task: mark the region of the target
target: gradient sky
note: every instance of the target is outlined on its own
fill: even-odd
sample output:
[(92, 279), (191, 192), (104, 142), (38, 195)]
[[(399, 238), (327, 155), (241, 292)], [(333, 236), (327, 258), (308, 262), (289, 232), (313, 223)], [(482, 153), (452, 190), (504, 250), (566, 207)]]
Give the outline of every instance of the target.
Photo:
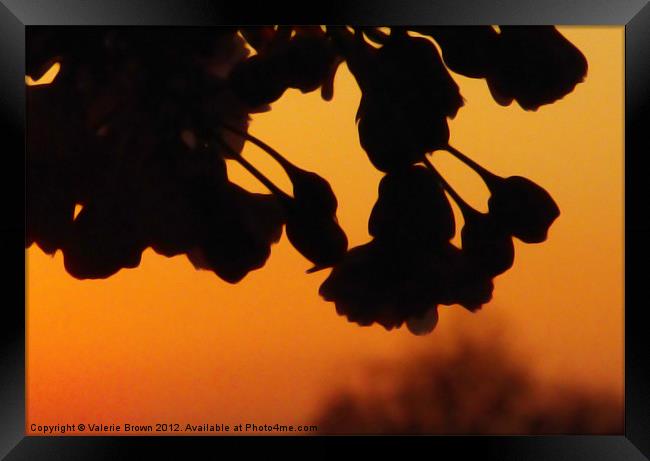
[[(457, 306), (441, 308), (438, 328), (428, 337), (414, 337), (405, 328), (389, 332), (377, 325), (362, 328), (337, 315), (333, 305), (318, 298), (318, 288), (328, 271), (305, 275), (310, 265), (282, 236), (265, 267), (249, 274), (241, 283), (231, 286), (210, 272), (196, 271), (185, 257), (166, 258), (147, 250), (138, 269), (123, 270), (107, 280), (79, 281), (65, 273), (61, 252), (50, 258), (34, 246), (27, 251), (27, 432), (30, 424), (99, 423), (105, 424), (204, 423), (309, 424), (331, 390), (354, 383), (360, 364), (402, 357), (419, 348), (447, 348), (460, 333), (502, 330), (515, 351), (527, 360), (537, 377), (623, 395), (623, 279), (624, 27), (563, 27), (559, 30), (585, 54), (589, 63), (588, 78), (563, 100), (530, 113), (515, 105), (501, 107), (492, 100), (485, 82), (454, 75), (467, 102), (451, 124), (451, 144), (499, 175), (523, 175), (547, 188), (562, 211), (544, 244), (527, 245), (517, 241), (515, 266), (495, 280), (494, 299), (475, 315)], [(339, 199), (338, 217), (353, 246), (368, 241), (367, 218), (377, 196), (377, 184), (382, 174), (373, 168), (359, 145), (354, 118), (361, 93), (344, 65), (336, 77), (334, 100), (324, 103), (317, 92), (305, 95), (291, 89), (267, 113), (254, 115), (250, 130), (305, 169), (316, 171), (330, 181)], [(488, 192), (476, 176), (444, 152), (437, 152), (433, 160), (467, 200), (485, 211)], [(290, 192), (288, 179), (260, 150), (248, 145), (243, 154)], [(229, 163), (229, 178), (252, 191), (265, 190), (236, 164)]]

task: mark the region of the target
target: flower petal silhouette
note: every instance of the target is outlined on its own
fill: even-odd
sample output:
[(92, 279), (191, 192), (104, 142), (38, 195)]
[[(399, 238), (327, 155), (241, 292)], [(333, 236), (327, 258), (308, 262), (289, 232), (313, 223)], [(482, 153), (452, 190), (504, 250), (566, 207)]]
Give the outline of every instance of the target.
[(388, 330), (399, 327), (410, 317), (420, 317), (436, 303), (438, 285), (434, 275), (428, 270), (431, 263), (430, 258), (404, 252), (402, 248), (375, 241), (350, 249), (343, 260), (333, 268), (331, 273), (321, 286), (319, 292), (324, 299), (335, 303), (337, 313), (346, 316), (348, 320), (364, 326), (378, 323)]
[(325, 300), (334, 302), (338, 314), (346, 316), (349, 321), (365, 326), (378, 323), (388, 330), (399, 327), (408, 321), (417, 334), (424, 334), (435, 326), (435, 315), (430, 311), (440, 304), (459, 304), (474, 312), (491, 299), (493, 287), (491, 277), (477, 271), (475, 266), (463, 256), (462, 251), (448, 243), (441, 244), (434, 250), (426, 251), (376, 239), (368, 243), (351, 249), (321, 285), (319, 293)]

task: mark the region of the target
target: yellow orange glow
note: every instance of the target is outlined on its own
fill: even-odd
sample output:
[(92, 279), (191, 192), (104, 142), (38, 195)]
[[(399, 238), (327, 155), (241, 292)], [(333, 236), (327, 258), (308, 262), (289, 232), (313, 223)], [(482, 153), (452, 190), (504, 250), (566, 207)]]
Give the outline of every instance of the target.
[(82, 211), (83, 207), (82, 205), (78, 204), (76, 204), (74, 210), (73, 219), (76, 219), (79, 213)]
[(35, 80), (30, 76), (28, 74), (25, 78), (26, 86), (50, 85), (55, 79), (59, 72), (61, 68), (61, 64), (59, 62), (55, 62), (41, 77)]

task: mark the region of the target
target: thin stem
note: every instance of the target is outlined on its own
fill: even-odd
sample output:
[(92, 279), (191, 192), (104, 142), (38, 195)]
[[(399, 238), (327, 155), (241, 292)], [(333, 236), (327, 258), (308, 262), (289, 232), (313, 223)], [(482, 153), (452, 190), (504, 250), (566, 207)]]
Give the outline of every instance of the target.
[(275, 195), (279, 197), (280, 199), (289, 201), (291, 198), (274, 184), (256, 168), (249, 162), (245, 159), (223, 140), (217, 138), (217, 140), (233, 159), (239, 163)]
[(453, 188), (445, 179), (435, 168), (428, 158), (425, 156), (423, 160), (428, 169), (433, 173), (443, 186), (443, 187), (451, 196), (461, 209), (464, 215), (466, 212), (471, 213), (476, 213), (477, 211), (463, 200), (457, 192)]
[(290, 169), (294, 171), (298, 170), (298, 168), (281, 155), (281, 154), (263, 141), (256, 137), (246, 132), (244, 132), (225, 123), (220, 122), (221, 126), (251, 142), (259, 147), (271, 156), (275, 160), (286, 170)]
[(499, 178), (498, 176), (493, 173), (489, 171), (467, 156), (454, 147), (447, 145), (445, 149), (472, 169), (479, 174), (489, 187), (491, 183)]
[(389, 39), (389, 35), (373, 27), (366, 28), (362, 28), (363, 33), (369, 38), (373, 41), (380, 44), (386, 44)]

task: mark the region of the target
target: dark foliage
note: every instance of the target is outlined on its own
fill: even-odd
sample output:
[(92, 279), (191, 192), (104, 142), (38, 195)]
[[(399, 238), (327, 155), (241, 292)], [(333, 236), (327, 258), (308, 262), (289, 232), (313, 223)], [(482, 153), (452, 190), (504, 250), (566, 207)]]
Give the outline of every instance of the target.
[[(208, 28), (33, 28), (28, 35), (27, 72), (36, 78), (57, 61), (62, 67), (53, 84), (27, 87), (27, 247), (35, 243), (49, 255), (62, 250), (66, 271), (78, 278), (102, 278), (139, 265), (143, 250), (150, 247), (164, 256), (186, 255), (196, 268), (210, 270), (232, 284), (264, 265), (284, 226), (290, 243), (314, 265), (309, 271), (333, 268), (319, 293), (336, 304), (337, 312), (362, 325), (378, 323), (389, 329), (405, 324), (418, 335), (432, 330), (437, 320), (437, 305), (459, 304), (474, 312), (491, 299), (494, 277), (513, 266), (513, 236), (531, 244), (544, 241), (560, 210), (547, 192), (524, 177), (499, 178), (449, 145), (449, 121), (464, 104), (458, 86), (447, 69), (476, 78), (484, 78), (498, 104), (516, 102), (532, 111), (565, 96), (585, 77), (587, 66), (584, 56), (552, 27), (461, 27), (392, 27), (389, 34), (373, 27), (257, 26)], [(363, 92), (357, 116), (360, 143), (374, 166), (385, 173), (368, 225), (373, 241), (349, 250), (347, 238), (336, 217), (338, 201), (327, 179), (297, 166), (248, 131), (249, 113), (264, 111), (290, 88), (306, 93), (320, 89), (323, 99), (332, 100), (334, 76), (340, 63), (346, 62)], [(436, 150), (448, 150), (481, 175), (491, 192), (488, 215), (476, 212), (462, 200), (425, 157)], [(292, 182), (291, 194), (279, 189), (240, 154), (245, 142), (252, 142), (278, 162)], [(271, 191), (267, 194), (252, 194), (227, 180), (226, 158), (238, 162)], [(465, 217), (461, 250), (450, 243), (456, 228), (447, 193), (458, 203)], [(410, 32), (431, 37), (442, 48), (442, 57), (431, 40)]]
[(509, 354), (505, 345), (492, 336), (489, 340), (465, 339), (455, 351), (421, 354), (367, 373), (363, 392), (351, 390), (334, 393), (321, 410), (317, 424), (322, 434), (432, 434), (495, 435), (586, 434), (619, 435), (623, 433), (623, 404), (609, 394), (556, 383), (538, 383), (523, 363)]

